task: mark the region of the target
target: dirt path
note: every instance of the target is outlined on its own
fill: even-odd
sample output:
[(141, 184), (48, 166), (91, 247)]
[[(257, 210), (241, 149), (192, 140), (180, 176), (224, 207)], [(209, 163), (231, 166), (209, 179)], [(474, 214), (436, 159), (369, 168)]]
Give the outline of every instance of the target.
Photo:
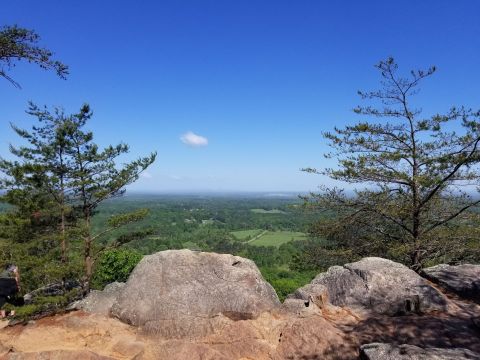
[(246, 242), (245, 243), (247, 244), (252, 242), (260, 238), (268, 232), (268, 230), (265, 230), (263, 231), (259, 234), (255, 236), (255, 237), (250, 240)]

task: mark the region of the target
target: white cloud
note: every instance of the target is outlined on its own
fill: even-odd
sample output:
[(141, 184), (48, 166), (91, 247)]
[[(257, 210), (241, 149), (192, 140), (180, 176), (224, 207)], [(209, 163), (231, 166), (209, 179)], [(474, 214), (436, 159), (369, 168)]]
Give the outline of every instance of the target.
[(145, 171), (141, 173), (140, 176), (147, 179), (151, 179), (153, 177), (152, 174), (146, 171)]
[(190, 131), (186, 133), (182, 135), (181, 134), (180, 140), (185, 144), (194, 147), (198, 147), (207, 146), (208, 144), (208, 139), (205, 137), (196, 134)]

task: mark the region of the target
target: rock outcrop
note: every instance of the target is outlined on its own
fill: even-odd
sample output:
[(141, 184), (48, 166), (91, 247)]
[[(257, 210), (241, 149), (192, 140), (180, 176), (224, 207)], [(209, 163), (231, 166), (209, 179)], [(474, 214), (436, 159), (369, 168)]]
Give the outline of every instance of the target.
[(144, 257), (131, 274), (126, 284), (119, 293), (111, 309), (111, 314), (126, 323), (140, 327), (148, 333), (155, 333), (165, 337), (202, 336), (224, 326), (230, 320), (253, 319), (263, 312), (279, 307), (280, 303), (274, 289), (263, 278), (255, 264), (250, 260), (230, 255), (182, 250), (168, 250)]
[(103, 292), (93, 292), (76, 306), (82, 310), (43, 318), (26, 324), (0, 328), (0, 359), (51, 359), (220, 360), (241, 359), (274, 360), (295, 359), (358, 360), (360, 355), (365, 359), (416, 359), (421, 360), (480, 359), (480, 329), (474, 319), (480, 318), (480, 306), (437, 289), (432, 284), (404, 266), (384, 259), (366, 258), (356, 263), (333, 267), (290, 295), (281, 306), (273, 289), (263, 279), (253, 262), (239, 257), (183, 250), (161, 252), (147, 257), (138, 265), (125, 284), (118, 283), (107, 286)]
[(294, 293), (288, 298), (299, 298), (324, 303), (328, 301), (335, 306), (345, 306), (360, 311), (367, 311), (379, 314), (394, 315), (435, 311), (446, 311), (447, 303), (445, 296), (412, 270), (401, 264), (381, 258), (370, 257), (342, 266), (334, 266), (329, 268), (327, 272), (319, 274), (312, 282)]
[(47, 317), (29, 323), (5, 328), (0, 331), (0, 359), (12, 360), (21, 359), (51, 360), (70, 359), (82, 360), (131, 359), (140, 353), (142, 349), (134, 349), (131, 344), (135, 344), (136, 334), (135, 329), (115, 319), (109, 318), (102, 315), (84, 313), (83, 311), (75, 311), (60, 315)]
[(469, 350), (456, 348), (452, 349), (438, 348), (423, 348), (411, 345), (396, 345), (381, 343), (364, 344), (361, 348), (361, 359), (366, 360), (467, 360), (480, 360), (480, 355), (474, 353)]
[(80, 309), (85, 311), (91, 313), (99, 314), (109, 316), (111, 308), (117, 297), (126, 284), (124, 283), (114, 282), (109, 284), (101, 291), (93, 290), (83, 299), (74, 303), (69, 309)]
[(466, 264), (454, 266), (443, 264), (424, 269), (422, 274), (431, 281), (436, 283), (447, 290), (455, 293), (462, 297), (473, 300), (480, 304), (480, 265)]

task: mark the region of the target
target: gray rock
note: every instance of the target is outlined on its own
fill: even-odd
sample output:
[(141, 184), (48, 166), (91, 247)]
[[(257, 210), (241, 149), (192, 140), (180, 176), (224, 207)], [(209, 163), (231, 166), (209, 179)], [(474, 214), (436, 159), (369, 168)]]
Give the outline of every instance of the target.
[(49, 296), (62, 296), (73, 289), (77, 289), (80, 295), (82, 291), (81, 283), (77, 280), (66, 280), (68, 281), (49, 284), (24, 295), (23, 297), (25, 304), (31, 304), (36, 298), (40, 296), (44, 297)]
[(324, 297), (322, 287), (318, 287), (319, 284), (327, 289), (328, 300), (332, 305), (349, 307), (358, 310), (365, 310), (378, 314), (395, 315), (426, 312), (435, 310), (446, 311), (447, 303), (445, 296), (434, 288), (428, 282), (406, 266), (381, 258), (369, 257), (356, 262), (340, 266), (330, 267), (327, 272), (319, 274), (310, 284), (298, 290), (291, 297), (299, 296), (303, 292), (303, 297), (308, 296), (315, 298)]
[(126, 323), (141, 327), (148, 332), (154, 332), (166, 337), (198, 336), (207, 334), (227, 321), (256, 318), (260, 313), (281, 306), (273, 288), (263, 278), (255, 264), (250, 260), (230, 255), (201, 252), (195, 252), (188, 250), (168, 250), (144, 257), (134, 270), (112, 306), (111, 314)]
[(83, 310), (87, 312), (99, 314), (104, 315), (109, 315), (111, 307), (119, 294), (124, 287), (126, 283), (114, 282), (106, 286), (103, 291), (93, 290), (83, 299), (72, 304), (68, 309), (79, 309)]
[(290, 298), (286, 298), (281, 307), (282, 311), (300, 318), (303, 317), (310, 316), (314, 314), (321, 314), (320, 308), (314, 304), (309, 301), (306, 301), (302, 299)]
[(473, 300), (480, 304), (480, 265), (466, 264), (454, 266), (443, 264), (423, 269), (422, 275), (433, 282), (437, 283), (442, 287), (457, 294), (462, 297)]
[(325, 285), (317, 284), (310, 283), (298, 289), (293, 293), (287, 296), (287, 300), (302, 300), (305, 307), (309, 307), (311, 304), (315, 304), (319, 309), (323, 308), (329, 304), (328, 295), (328, 291)]
[(360, 358), (364, 360), (449, 360), (472, 359), (479, 360), (480, 356), (467, 349), (457, 348), (423, 348), (411, 345), (396, 345), (381, 343), (372, 343), (370, 344), (362, 345), (360, 351), (361, 353)]

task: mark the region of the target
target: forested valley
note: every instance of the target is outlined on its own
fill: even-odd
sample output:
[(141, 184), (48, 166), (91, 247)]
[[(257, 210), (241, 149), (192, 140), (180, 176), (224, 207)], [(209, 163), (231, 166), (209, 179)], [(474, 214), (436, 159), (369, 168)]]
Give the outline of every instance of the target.
[[(61, 107), (40, 106), (30, 101), (25, 109), (30, 121), (26, 128), (11, 122), (12, 140), (7, 153), (0, 156), (0, 253), (3, 265), (9, 270), (14, 263), (22, 271), (19, 296), (50, 285), (61, 287), (64, 295), (57, 297), (36, 297), (37, 303), (18, 308), (16, 314), (27, 316), (50, 309), (64, 308), (70, 302), (115, 281), (124, 281), (143, 256), (170, 249), (182, 249), (238, 255), (252, 260), (275, 289), (281, 300), (330, 266), (348, 263), (369, 256), (380, 256), (402, 263), (419, 273), (426, 267), (442, 263), (455, 264), (480, 262), (480, 201), (477, 191), (480, 184), (480, 112), (461, 106), (454, 106), (442, 113), (423, 115), (421, 108), (414, 105), (421, 84), (436, 73), (436, 66), (404, 73), (392, 56), (374, 65), (380, 79), (379, 89), (357, 92), (363, 103), (352, 110), (364, 120), (323, 132), (323, 141), (332, 151), (319, 155), (334, 162), (334, 167), (302, 169), (308, 173), (328, 179), (317, 191), (285, 194), (249, 193), (174, 195), (151, 193), (127, 193), (128, 188), (145, 175), (158, 158), (156, 151), (132, 159), (129, 154), (130, 148), (123, 140), (113, 145), (100, 146), (90, 124), (95, 115), (90, 105), (83, 103), (75, 113), (68, 113)], [(68, 66), (55, 59), (52, 51), (38, 46), (39, 36), (35, 31), (15, 26), (4, 26), (0, 33), (0, 76), (16, 88), (21, 86), (9, 73), (16, 63), (24, 61), (54, 72), (64, 80), (69, 74)], [(179, 139), (188, 146), (206, 146), (209, 141), (189, 131)]]

